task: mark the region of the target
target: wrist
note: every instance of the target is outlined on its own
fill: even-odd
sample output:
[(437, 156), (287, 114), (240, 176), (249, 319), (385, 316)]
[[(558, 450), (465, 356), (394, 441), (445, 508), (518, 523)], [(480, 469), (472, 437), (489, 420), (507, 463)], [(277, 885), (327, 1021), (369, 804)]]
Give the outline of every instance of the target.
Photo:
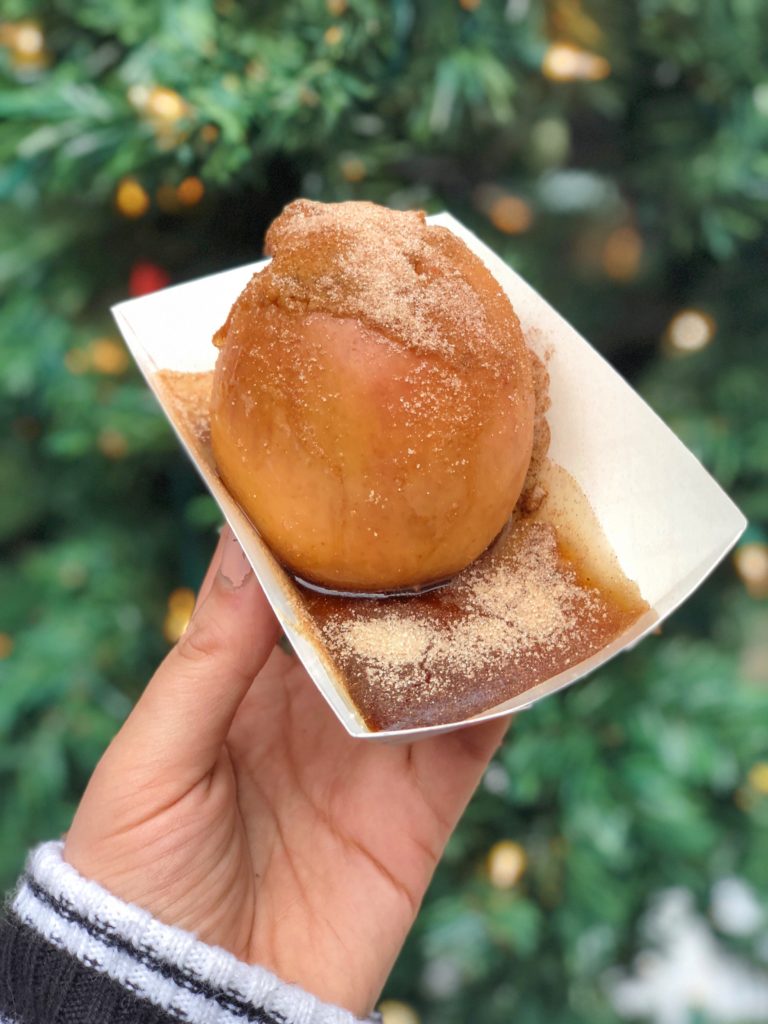
[[(269, 970), (244, 963), (222, 949), (206, 945), (189, 932), (160, 923), (146, 911), (118, 899), (96, 883), (86, 880), (62, 858), (62, 843), (47, 843), (34, 851), (10, 909), (18, 931), (36, 935), (54, 956), (80, 962), (80, 974), (60, 970), (62, 980), (89, 973), (104, 990), (122, 990), (122, 998), (136, 998), (154, 1006), (160, 1014), (195, 1024), (243, 1020), (311, 1024), (356, 1024), (352, 1014), (282, 981)], [(60, 1007), (68, 992), (51, 992), (50, 982), (33, 976), (39, 957), (12, 957), (13, 969), (25, 972), (13, 997), (20, 999), (27, 989), (40, 1006), (40, 991), (47, 991)]]
[[(321, 913), (313, 914), (304, 900), (300, 905), (301, 913), (295, 919), (293, 909), (274, 904), (272, 892), (260, 899), (239, 889), (239, 871), (222, 886), (228, 872), (221, 870), (219, 858), (216, 885), (205, 871), (200, 872), (206, 858), (181, 856), (178, 851), (168, 864), (154, 842), (146, 835), (137, 843), (124, 834), (116, 841), (97, 840), (94, 834), (84, 836), (77, 817), (63, 843), (62, 858), (75, 872), (123, 902), (145, 912), (150, 921), (196, 936), (202, 943), (226, 951), (243, 964), (260, 965), (276, 976), (311, 993), (324, 1002), (341, 1007), (364, 1020), (378, 999), (401, 942), (392, 945), (392, 935), (379, 935), (379, 941), (358, 941), (349, 937), (343, 943)], [(243, 912), (243, 906), (258, 904), (262, 911), (258, 918)], [(351, 961), (349, 943), (357, 949)]]

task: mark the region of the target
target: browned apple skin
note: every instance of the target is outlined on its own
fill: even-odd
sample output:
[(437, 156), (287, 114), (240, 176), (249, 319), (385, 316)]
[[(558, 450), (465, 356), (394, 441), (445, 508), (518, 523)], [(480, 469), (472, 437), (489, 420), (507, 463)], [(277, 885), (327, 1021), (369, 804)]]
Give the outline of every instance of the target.
[(453, 576), (480, 555), (505, 525), (520, 494), (530, 460), (534, 418), (534, 395), (522, 335), (510, 340), (521, 352), (503, 370), (458, 362), (439, 353), (413, 350), (356, 318), (313, 312), (302, 315), (274, 303), (257, 309), (244, 300), (235, 306), (219, 336), (211, 415), (212, 446), (221, 477), (280, 561), (300, 578), (333, 590), (381, 593), (422, 587)]

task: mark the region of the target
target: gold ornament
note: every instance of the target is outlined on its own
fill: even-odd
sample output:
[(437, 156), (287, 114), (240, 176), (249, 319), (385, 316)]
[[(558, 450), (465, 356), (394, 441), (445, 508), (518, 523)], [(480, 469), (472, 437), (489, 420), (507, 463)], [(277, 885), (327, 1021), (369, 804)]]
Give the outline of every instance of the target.
[(340, 44), (343, 39), (344, 33), (343, 29), (339, 26), (334, 25), (327, 29), (324, 34), (324, 39), (327, 45), (334, 46)]
[(500, 840), (492, 846), (487, 857), (487, 868), (489, 880), (494, 887), (501, 889), (510, 889), (514, 887), (526, 871), (527, 865), (527, 856), (523, 847), (517, 842), (510, 840)]
[(14, 646), (13, 638), (8, 633), (0, 633), (0, 660), (7, 659), (12, 653)]
[(128, 368), (130, 361), (126, 350), (122, 344), (111, 338), (105, 337), (95, 339), (86, 347), (76, 347), (69, 350), (64, 357), (64, 363), (68, 371), (74, 375), (80, 375), (92, 370), (105, 375), (120, 375)]
[(130, 363), (127, 351), (121, 343), (109, 337), (94, 339), (88, 347), (88, 352), (92, 369), (101, 374), (108, 375), (120, 375), (126, 371)]
[(533, 221), (533, 212), (527, 202), (520, 197), (506, 192), (503, 188), (498, 185), (490, 183), (484, 183), (477, 186), (472, 194), (475, 204), (489, 219), (498, 230), (508, 234), (519, 234), (525, 232), (531, 225)]
[(190, 588), (182, 587), (174, 590), (169, 596), (167, 604), (167, 611), (163, 625), (164, 637), (172, 644), (177, 642), (188, 627), (195, 605), (195, 594)]
[(44, 50), (44, 37), (40, 25), (33, 21), (17, 22), (13, 36), (11, 47), (15, 56), (23, 58), (32, 58), (40, 56)]
[(514, 235), (523, 233), (529, 229), (533, 221), (533, 213), (528, 203), (520, 197), (503, 193), (491, 203), (487, 212), (491, 223), (500, 231), (504, 233)]
[(204, 184), (199, 177), (191, 176), (184, 179), (179, 185), (176, 191), (177, 198), (181, 205), (189, 207), (197, 204), (203, 199), (205, 192)]
[(182, 123), (190, 116), (191, 109), (184, 98), (177, 91), (164, 86), (150, 86), (143, 84), (134, 84), (128, 90), (127, 95), (129, 101), (153, 129), (158, 147), (162, 150), (170, 150), (184, 140), (188, 133)]
[(342, 158), (340, 162), (340, 167), (342, 175), (348, 182), (355, 183), (362, 181), (366, 177), (367, 171), (366, 165), (362, 159), (354, 155), (350, 155)]
[(326, 7), (329, 13), (334, 16), (340, 16), (347, 10), (347, 0), (326, 0)]
[(638, 231), (632, 225), (625, 225), (615, 228), (607, 237), (604, 243), (601, 256), (601, 264), (607, 276), (614, 280), (623, 282), (631, 280), (637, 275), (641, 262), (643, 251), (643, 241)]
[(383, 1020), (383, 1024), (420, 1024), (420, 1019), (417, 1013), (409, 1004), (395, 1000), (386, 1000), (379, 1005), (378, 1009), (382, 1016)]
[(143, 186), (134, 177), (128, 177), (121, 180), (117, 187), (115, 198), (115, 203), (119, 212), (125, 217), (131, 219), (137, 219), (145, 215), (150, 206), (150, 198)]
[(128, 445), (125, 436), (119, 431), (113, 428), (106, 428), (99, 433), (97, 444), (102, 454), (111, 459), (116, 460), (123, 458), (128, 453)]
[(757, 762), (749, 771), (747, 779), (750, 788), (761, 795), (768, 795), (768, 762)]
[(41, 26), (37, 21), (30, 19), (26, 19), (16, 22), (0, 22), (0, 45), (8, 49), (14, 68), (19, 71), (37, 71), (42, 69), (50, 63), (50, 55), (45, 48), (45, 40)]
[(757, 542), (751, 542), (740, 545), (734, 553), (733, 560), (736, 571), (751, 596), (758, 599), (768, 597), (768, 544)]
[(546, 50), (541, 67), (543, 75), (550, 80), (558, 82), (579, 81), (597, 81), (607, 78), (611, 72), (611, 66), (606, 58), (567, 42), (552, 42)]
[(186, 102), (179, 93), (172, 89), (160, 86), (156, 86), (149, 91), (144, 107), (144, 111), (149, 117), (167, 125), (173, 125), (187, 114), (189, 109)]
[(700, 351), (709, 345), (716, 333), (716, 322), (710, 314), (696, 309), (684, 309), (675, 315), (670, 322), (665, 333), (665, 340), (674, 354), (686, 355)]

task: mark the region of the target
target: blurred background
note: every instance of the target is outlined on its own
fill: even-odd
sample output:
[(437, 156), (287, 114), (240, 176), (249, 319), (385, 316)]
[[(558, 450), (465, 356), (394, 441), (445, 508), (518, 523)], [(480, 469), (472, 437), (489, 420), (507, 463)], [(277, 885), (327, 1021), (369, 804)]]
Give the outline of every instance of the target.
[(64, 830), (93, 765), (162, 654), (184, 629), (219, 521), (130, 360), (109, 316), (110, 303), (258, 258), (265, 228), (289, 198), (367, 198), (394, 206), (451, 210), (517, 268), (630, 380), (740, 504), (751, 524), (736, 552), (657, 635), (585, 683), (521, 715), (454, 838), (386, 992), (386, 1024), (604, 1024), (633, 1019), (672, 1024), (768, 1021), (768, 237), (768, 7), (763, 0), (442, 0), (261, 0), (110, 0), (3, 1), (0, 28), (0, 761), (0, 882), (10, 886), (30, 844)]

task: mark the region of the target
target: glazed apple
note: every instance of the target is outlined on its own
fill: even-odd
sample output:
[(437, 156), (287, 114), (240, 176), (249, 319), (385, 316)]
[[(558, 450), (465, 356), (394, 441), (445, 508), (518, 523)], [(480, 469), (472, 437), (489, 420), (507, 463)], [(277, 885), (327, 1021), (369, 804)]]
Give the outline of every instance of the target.
[(450, 578), (481, 554), (508, 521), (520, 494), (530, 460), (534, 418), (534, 397), (529, 354), (518, 321), (506, 295), (482, 262), (448, 229), (427, 226), (423, 212), (396, 212), (368, 203), (322, 204), (298, 199), (284, 210), (266, 234), (271, 263), (251, 279), (213, 340), (219, 348), (211, 406), (211, 441), (220, 477), (282, 563), (301, 580), (335, 591), (379, 593), (418, 589)]

